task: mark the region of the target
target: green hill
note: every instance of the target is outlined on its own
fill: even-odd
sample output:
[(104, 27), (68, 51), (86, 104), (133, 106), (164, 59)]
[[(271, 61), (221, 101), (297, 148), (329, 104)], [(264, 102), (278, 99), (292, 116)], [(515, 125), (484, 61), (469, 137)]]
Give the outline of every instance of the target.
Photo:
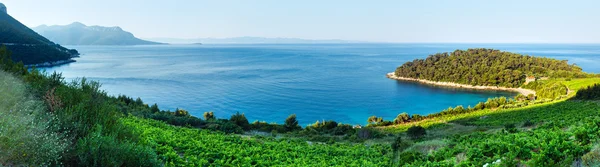
[(33, 28), (33, 30), (57, 43), (65, 45), (150, 45), (163, 44), (155, 42), (149, 41), (136, 38), (132, 33), (125, 31), (119, 27), (87, 26), (78, 22), (76, 22), (69, 25), (57, 25), (49, 26), (43, 25)]
[(581, 68), (573, 64), (568, 64), (567, 60), (558, 60), (549, 58), (528, 56), (519, 54), (490, 49), (470, 49), (466, 50), (459, 50), (449, 53), (439, 53), (429, 56), (425, 59), (417, 59), (411, 62), (406, 63), (396, 69), (395, 73), (397, 76), (411, 78), (422, 79), (434, 81), (453, 82), (462, 84), (488, 86), (519, 87), (525, 82), (527, 76), (562, 78), (581, 77), (587, 75), (583, 73)]
[(17, 62), (21, 61), (27, 65), (33, 64), (46, 65), (52, 65), (74, 61), (71, 58), (78, 56), (80, 54), (75, 50), (66, 48), (54, 43), (33, 31), (8, 14), (0, 11), (0, 45), (6, 45), (12, 52), (12, 59)]

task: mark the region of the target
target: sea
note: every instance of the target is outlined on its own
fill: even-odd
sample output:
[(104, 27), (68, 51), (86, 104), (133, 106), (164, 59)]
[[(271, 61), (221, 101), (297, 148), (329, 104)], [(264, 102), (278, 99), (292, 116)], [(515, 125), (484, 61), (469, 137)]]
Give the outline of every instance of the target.
[(371, 43), (365, 44), (353, 43), (351, 44), (219, 44), (185, 45), (121, 46), (67, 46), (78, 50), (82, 54), (75, 63), (44, 69), (48, 72), (59, 71), (68, 81), (84, 77), (102, 83), (102, 89), (111, 95), (125, 95), (135, 98), (140, 97), (147, 104), (157, 103), (160, 109), (173, 111), (177, 108), (187, 110), (194, 116), (201, 117), (204, 112), (213, 111), (218, 118), (228, 118), (237, 112), (245, 114), (250, 122), (259, 121), (282, 123), (290, 114), (296, 114), (301, 125), (305, 126), (317, 121), (332, 120), (340, 123), (365, 125), (368, 117), (373, 115), (392, 121), (399, 113), (418, 114), (425, 115), (460, 105), (465, 107), (472, 106), (489, 98), (501, 96), (516, 96), (513, 92), (471, 90), (424, 85), (411, 82), (391, 80), (384, 76), (407, 61), (425, 58), (429, 55), (441, 52), (451, 52), (458, 49), (479, 48), (491, 48), (523, 54), (567, 60), (580, 66), (587, 72), (600, 72), (600, 45), (596, 44), (460, 44), (426, 43), (413, 44)]

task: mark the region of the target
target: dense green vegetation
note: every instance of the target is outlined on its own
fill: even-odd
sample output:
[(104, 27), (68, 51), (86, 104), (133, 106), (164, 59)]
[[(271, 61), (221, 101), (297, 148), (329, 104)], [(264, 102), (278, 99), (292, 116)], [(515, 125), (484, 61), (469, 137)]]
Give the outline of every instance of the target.
[[(449, 108), (441, 112), (424, 116), (401, 113), (391, 122), (375, 116), (368, 118), (369, 127), (358, 128), (332, 121), (318, 121), (304, 128), (299, 126), (295, 115), (290, 115), (282, 124), (259, 122), (249, 123), (244, 113), (237, 113), (226, 119), (219, 118), (213, 112), (206, 112), (202, 118), (191, 116), (187, 110), (163, 111), (157, 104), (147, 105), (142, 100), (121, 95), (116, 97), (110, 96), (101, 90), (99, 83), (82, 79), (66, 83), (59, 73), (46, 74), (34, 69), (28, 70), (20, 63), (15, 63), (8, 58), (6, 48), (0, 48), (0, 70), (0, 89), (0, 97), (11, 97), (0, 100), (0, 166), (204, 166), (482, 166), (487, 164), (494, 166), (565, 166), (574, 165), (595, 166), (600, 165), (600, 103), (591, 100), (597, 100), (599, 78), (554, 79), (532, 82), (526, 86), (539, 91), (538, 98), (519, 96), (514, 98), (498, 97), (468, 107), (458, 106)], [(579, 100), (568, 99), (574, 96)]]
[(77, 51), (72, 49), (68, 49), (54, 43), (30, 29), (6, 13), (0, 12), (0, 45), (6, 45), (12, 52), (12, 59), (16, 62), (22, 62), (25, 64), (34, 64), (64, 60), (68, 60), (75, 56), (80, 55)]
[(582, 72), (581, 68), (575, 65), (568, 64), (566, 60), (562, 61), (548, 58), (525, 56), (519, 54), (490, 49), (469, 49), (467, 50), (459, 50), (449, 53), (438, 53), (430, 56), (425, 59), (417, 59), (411, 62), (406, 63), (396, 69), (395, 73), (397, 76), (435, 81), (452, 82), (471, 85), (493, 86), (514, 87), (519, 87), (525, 82), (526, 76), (561, 78), (586, 77), (588, 74)]
[(600, 84), (595, 84), (591, 86), (589, 86), (578, 91), (575, 97), (575, 99), (584, 100), (600, 100)]
[(332, 144), (312, 143), (302, 139), (262, 137), (258, 136), (232, 135), (211, 131), (169, 126), (160, 122), (130, 117), (122, 120), (126, 126), (134, 129), (140, 136), (141, 144), (150, 146), (156, 149), (159, 159), (163, 160), (167, 166), (205, 166), (209, 165), (222, 166), (387, 166), (391, 158), (391, 151), (389, 146), (380, 144), (367, 146), (360, 144), (344, 144), (340, 143)]

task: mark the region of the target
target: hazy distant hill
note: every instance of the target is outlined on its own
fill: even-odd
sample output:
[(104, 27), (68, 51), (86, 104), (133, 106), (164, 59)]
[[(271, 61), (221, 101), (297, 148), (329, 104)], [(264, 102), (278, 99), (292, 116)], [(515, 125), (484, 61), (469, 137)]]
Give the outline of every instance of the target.
[[(64, 63), (74, 61), (70, 59), (80, 54), (76, 50), (68, 49), (56, 44), (40, 35), (24, 25), (4, 11), (0, 11), (0, 45), (6, 45), (9, 50), (12, 51), (12, 59), (17, 62), (22, 61), (25, 65), (34, 64), (47, 63), (46, 66)], [(0, 6), (4, 6), (1, 2)]]
[(149, 41), (136, 38), (132, 33), (125, 31), (119, 27), (87, 26), (79, 22), (75, 22), (68, 25), (55, 25), (51, 26), (43, 25), (33, 28), (36, 32), (60, 44), (67, 45), (148, 45), (163, 44), (155, 42)]
[(290, 44), (294, 43), (298, 44), (307, 43), (358, 43), (359, 41), (334, 40), (314, 40), (294, 38), (274, 38), (252, 37), (236, 37), (232, 38), (203, 38), (189, 39), (167, 38), (149, 38), (149, 40), (158, 41), (166, 43), (177, 44), (195, 44), (199, 43), (206, 44), (259, 44), (263, 43), (276, 44)]

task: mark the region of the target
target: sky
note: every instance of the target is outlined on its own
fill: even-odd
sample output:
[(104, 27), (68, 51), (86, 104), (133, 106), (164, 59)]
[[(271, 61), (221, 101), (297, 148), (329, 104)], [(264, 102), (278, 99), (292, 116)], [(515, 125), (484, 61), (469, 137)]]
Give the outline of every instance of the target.
[(77, 21), (87, 25), (118, 26), (142, 38), (220, 38), (245, 36), (262, 37), (279, 37), (313, 39), (334, 39), (375, 42), (387, 42), (492, 43), (600, 43), (600, 1), (596, 0), (375, 0), (371, 1), (357, 0), (301, 0), (293, 1), (271, 0), (169, 0), (0, 0), (8, 9), (8, 13), (26, 25), (32, 27), (44, 24), (49, 25), (65, 25)]

